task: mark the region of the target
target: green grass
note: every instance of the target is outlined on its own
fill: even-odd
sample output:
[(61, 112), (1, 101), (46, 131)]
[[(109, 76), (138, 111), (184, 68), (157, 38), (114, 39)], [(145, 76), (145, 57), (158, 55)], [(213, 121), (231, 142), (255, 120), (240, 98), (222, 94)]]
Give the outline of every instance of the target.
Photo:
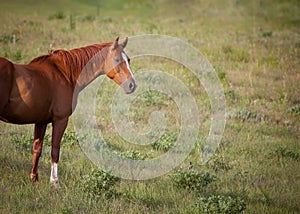
[[(42, 156), (39, 163), (40, 183), (34, 187), (28, 178), (32, 160), (31, 149), (33, 125), (22, 126), (0, 123), (0, 197), (0, 213), (206, 213), (300, 213), (300, 181), (299, 165), (300, 149), (300, 119), (299, 115), (300, 69), (300, 4), (297, 0), (255, 1), (204, 1), (200, 0), (186, 1), (139, 1), (135, 0), (123, 1), (70, 0), (56, 1), (17, 1), (0, 1), (0, 55), (18, 63), (26, 63), (35, 57), (46, 53), (51, 49), (65, 48), (69, 49), (89, 44), (111, 41), (117, 36), (123, 37), (144, 34), (165, 34), (177, 37), (191, 44), (207, 57), (217, 72), (225, 91), (227, 110), (227, 122), (222, 141), (215, 155), (204, 166), (198, 163), (199, 154), (210, 128), (210, 103), (204, 88), (189, 70), (174, 62), (156, 57), (137, 58), (132, 60), (132, 70), (136, 73), (146, 70), (159, 70), (166, 71), (178, 78), (188, 86), (198, 105), (201, 124), (196, 145), (188, 158), (175, 170), (161, 177), (145, 181), (118, 180), (95, 169), (96, 167), (83, 153), (76, 139), (71, 120), (62, 144), (59, 174), (62, 189), (56, 192), (49, 183), (50, 169), (50, 148), (51, 126), (48, 127)], [(164, 111), (167, 128), (162, 138), (147, 146), (133, 145), (118, 136), (110, 115), (111, 91), (118, 88), (112, 81), (105, 81), (98, 92), (102, 103), (97, 110), (97, 120), (105, 139), (117, 154), (128, 158), (144, 160), (157, 157), (170, 149), (179, 132), (180, 124), (180, 113), (175, 103), (165, 95), (149, 91), (138, 96), (131, 107), (129, 116), (138, 130), (147, 130), (149, 117), (152, 111)], [(204, 175), (209, 175), (207, 183), (203, 184)]]

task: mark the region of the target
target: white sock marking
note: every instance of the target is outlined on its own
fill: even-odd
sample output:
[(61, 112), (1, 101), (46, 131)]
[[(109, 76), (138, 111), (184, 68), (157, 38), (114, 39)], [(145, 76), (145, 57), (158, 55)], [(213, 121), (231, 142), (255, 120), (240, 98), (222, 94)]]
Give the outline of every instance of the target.
[(52, 161), (51, 170), (50, 182), (54, 182), (58, 181), (58, 164), (53, 162)]

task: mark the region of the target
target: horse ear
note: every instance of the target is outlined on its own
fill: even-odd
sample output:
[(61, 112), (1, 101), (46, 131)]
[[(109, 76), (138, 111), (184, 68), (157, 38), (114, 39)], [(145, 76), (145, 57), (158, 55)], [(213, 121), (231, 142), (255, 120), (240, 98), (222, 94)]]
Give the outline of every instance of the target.
[(112, 44), (111, 49), (111, 50), (115, 50), (118, 46), (119, 37), (118, 36)]
[(126, 46), (128, 41), (128, 37), (124, 38), (126, 39), (120, 44), (124, 49)]

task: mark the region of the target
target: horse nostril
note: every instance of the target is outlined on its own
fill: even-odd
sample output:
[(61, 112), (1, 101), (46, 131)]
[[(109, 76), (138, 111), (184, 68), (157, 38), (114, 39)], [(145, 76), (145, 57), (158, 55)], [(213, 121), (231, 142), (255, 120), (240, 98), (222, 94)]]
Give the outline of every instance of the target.
[(132, 90), (134, 88), (134, 84), (131, 82), (129, 85), (129, 89)]

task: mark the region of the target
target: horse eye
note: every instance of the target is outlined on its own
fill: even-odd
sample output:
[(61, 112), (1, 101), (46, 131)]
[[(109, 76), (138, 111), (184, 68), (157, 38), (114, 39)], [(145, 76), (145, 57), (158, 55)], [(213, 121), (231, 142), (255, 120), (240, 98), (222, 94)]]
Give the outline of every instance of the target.
[(120, 63), (122, 61), (118, 58), (116, 59), (114, 59), (116, 63)]

